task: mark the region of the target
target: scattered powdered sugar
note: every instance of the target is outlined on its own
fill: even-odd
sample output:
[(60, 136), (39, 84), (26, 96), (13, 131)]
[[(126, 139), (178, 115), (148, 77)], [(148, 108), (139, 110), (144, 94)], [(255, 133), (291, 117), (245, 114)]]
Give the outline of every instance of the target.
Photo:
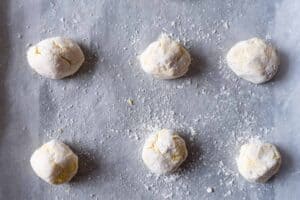
[(206, 193), (210, 193), (214, 192), (213, 188), (211, 187), (207, 187), (206, 191), (208, 192)]
[[(243, 19), (243, 11), (235, 7), (236, 2), (229, 0), (217, 8), (214, 2), (191, 1), (187, 2), (182, 1), (174, 2), (164, 0), (158, 4), (153, 1), (124, 1), (92, 5), (85, 1), (74, 0), (71, 9), (79, 12), (64, 12), (59, 3), (49, 3), (50, 8), (44, 13), (47, 17), (37, 21), (40, 26), (39, 31), (35, 30), (32, 23), (24, 25), (42, 37), (31, 37), (31, 32), (17, 33), (16, 37), (28, 44), (34, 43), (46, 36), (62, 34), (72, 37), (82, 45), (86, 58), (86, 62), (80, 71), (69, 79), (61, 81), (50, 81), (31, 74), (35, 78), (33, 84), (37, 92), (36, 98), (39, 127), (30, 127), (31, 131), (42, 136), (46, 140), (56, 138), (67, 141), (79, 156), (81, 164), (77, 181), (61, 188), (50, 188), (49, 194), (59, 193), (57, 200), (62, 196), (79, 199), (86, 193), (89, 199), (119, 198), (142, 199), (204, 199), (213, 197), (217, 199), (231, 199), (233, 195), (246, 199), (249, 193), (261, 188), (260, 193), (270, 190), (270, 186), (259, 186), (247, 187), (236, 171), (235, 158), (241, 144), (256, 135), (266, 139), (274, 130), (270, 121), (272, 115), (271, 92), (267, 87), (253, 85), (239, 79), (227, 68), (224, 56), (237, 37), (230, 39), (229, 34), (233, 34), (237, 25), (237, 19)], [(148, 44), (157, 39), (162, 32), (168, 33), (188, 49), (193, 59), (190, 72), (182, 78), (168, 81), (158, 80), (146, 75), (140, 68), (137, 56), (145, 49)], [(174, 129), (186, 140), (189, 155), (187, 159), (175, 174), (159, 176), (149, 173), (141, 161), (140, 154), (144, 141), (148, 135), (162, 128)], [(49, 24), (49, 19), (59, 22)], [(138, 12), (145, 8), (152, 11)], [(120, 9), (126, 6), (126, 14)], [(251, 9), (258, 9), (254, 6), (249, 5)], [(87, 3), (89, 9), (84, 9)], [(26, 126), (23, 131), (29, 131)]]

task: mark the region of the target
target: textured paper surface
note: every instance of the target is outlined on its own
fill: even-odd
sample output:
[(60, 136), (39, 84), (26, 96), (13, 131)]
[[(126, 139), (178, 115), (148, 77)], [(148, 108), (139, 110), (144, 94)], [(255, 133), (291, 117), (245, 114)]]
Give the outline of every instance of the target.
[[(0, 193), (0, 199), (178, 199), (262, 199), (267, 200), (298, 199), (300, 195), (300, 151), (299, 120), (300, 84), (299, 80), (300, 30), (299, 12), (300, 2), (295, 0), (267, 1), (248, 0), (244, 1), (222, 0), (206, 1), (186, 0), (102, 0), (96, 1), (76, 0), (70, 1), (2, 0), (0, 4)], [(77, 41), (83, 49), (87, 61), (77, 74), (64, 80), (51, 80), (40, 77), (29, 68), (25, 57), (28, 46), (45, 38), (60, 35), (70, 37)], [(224, 63), (226, 52), (235, 42), (257, 36), (272, 42), (278, 48), (281, 59), (280, 72), (271, 82), (257, 86), (237, 78)], [(185, 77), (170, 81), (155, 80), (141, 70), (136, 56), (163, 31), (179, 39), (191, 53), (193, 60), (191, 69)], [(148, 172), (141, 160), (141, 149), (145, 138), (157, 128), (176, 128), (186, 140), (190, 155), (179, 172), (171, 176), (157, 177)], [(67, 143), (79, 156), (79, 173), (69, 184), (53, 187), (36, 177), (30, 166), (29, 159), (34, 150), (54, 137)], [(276, 145), (283, 154), (283, 165), (278, 175), (265, 185), (247, 183), (237, 173), (235, 159), (239, 146), (248, 138), (257, 136)], [(206, 192), (208, 187), (213, 188), (213, 193)]]

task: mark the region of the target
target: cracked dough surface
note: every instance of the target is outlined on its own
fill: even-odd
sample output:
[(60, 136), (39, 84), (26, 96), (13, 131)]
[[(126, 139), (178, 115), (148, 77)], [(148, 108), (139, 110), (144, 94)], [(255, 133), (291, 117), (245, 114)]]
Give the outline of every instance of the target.
[(31, 46), (27, 52), (27, 59), (30, 66), (34, 70), (39, 74), (45, 77), (53, 79), (61, 79), (71, 75), (78, 71), (78, 70), (84, 61), (84, 55), (82, 51), (79, 46), (75, 42), (70, 39), (62, 37), (54, 37), (43, 40), (35, 45)]
[(51, 141), (43, 145), (34, 152), (31, 157), (30, 162), (33, 169), (37, 176), (38, 176), (45, 181), (51, 184), (61, 184), (70, 181), (77, 172), (78, 168), (78, 158), (68, 146), (63, 143), (56, 140), (51, 140)]
[(161, 34), (158, 40), (150, 44), (146, 49), (139, 57), (142, 69), (147, 73), (152, 75), (157, 78), (162, 79), (174, 79), (182, 76), (188, 71), (191, 60), (190, 54), (188, 52), (182, 45), (165, 34)]
[(176, 170), (182, 163), (187, 157), (188, 153), (185, 142), (177, 133), (172, 130), (167, 129), (163, 129), (149, 136), (144, 145), (142, 154), (142, 158), (145, 164), (153, 173), (160, 174), (164, 174)]

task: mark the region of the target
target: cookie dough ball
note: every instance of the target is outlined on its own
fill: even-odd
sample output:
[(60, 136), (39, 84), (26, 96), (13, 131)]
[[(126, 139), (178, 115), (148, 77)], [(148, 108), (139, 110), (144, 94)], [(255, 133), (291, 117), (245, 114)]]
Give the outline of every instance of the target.
[(281, 156), (276, 147), (272, 144), (267, 143), (263, 143), (258, 140), (254, 140), (241, 146), (239, 155), (237, 159), (237, 163), (238, 169), (241, 175), (247, 180), (251, 182), (261, 182), (263, 183), (267, 181), (275, 174), (277, 173), (280, 167), (281, 163)]
[(34, 152), (31, 157), (30, 162), (33, 169), (36, 174), (42, 179), (47, 182), (51, 184), (61, 184), (70, 181), (77, 172), (78, 168), (78, 159), (77, 155), (73, 153), (69, 147), (63, 143), (56, 140), (51, 140), (51, 141), (43, 145)]
[(185, 142), (181, 137), (177, 135), (177, 133), (172, 130), (162, 129), (149, 137), (146, 141), (144, 145), (142, 154), (142, 158), (145, 164), (153, 173), (160, 174), (164, 174), (176, 170), (182, 163), (187, 157), (188, 153)]
[(78, 71), (78, 70), (84, 61), (84, 56), (82, 51), (79, 46), (75, 42), (70, 39), (61, 37), (55, 37), (49, 38), (44, 40), (29, 48), (27, 52), (27, 59), (30, 66), (34, 70), (39, 74), (45, 77), (53, 79), (61, 79), (71, 75)]
[(263, 83), (271, 79), (276, 73), (278, 69), (279, 62), (279, 58), (275, 50), (272, 46), (261, 39), (257, 38), (253, 38), (251, 39), (239, 42), (232, 47), (229, 51), (226, 58), (227, 62), (229, 66), (236, 75), (244, 79), (253, 83), (258, 84)]
[(162, 34), (158, 40), (150, 44), (146, 49), (139, 57), (142, 69), (147, 73), (148, 73), (159, 79), (174, 79), (183, 76), (188, 70), (191, 60), (190, 54), (188, 52), (182, 45), (175, 41), (165, 34)]

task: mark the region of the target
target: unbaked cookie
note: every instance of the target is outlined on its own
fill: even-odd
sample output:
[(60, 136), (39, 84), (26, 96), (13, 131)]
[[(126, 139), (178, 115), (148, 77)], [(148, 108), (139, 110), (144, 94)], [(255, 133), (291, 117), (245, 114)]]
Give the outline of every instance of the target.
[(190, 54), (188, 52), (182, 45), (165, 34), (162, 34), (157, 41), (150, 44), (146, 49), (139, 57), (142, 69), (147, 73), (152, 75), (157, 78), (162, 79), (174, 79), (182, 76), (188, 71), (191, 60)]
[(77, 172), (78, 168), (78, 158), (68, 146), (63, 143), (56, 140), (51, 140), (51, 141), (43, 145), (34, 152), (31, 157), (30, 162), (33, 169), (36, 174), (42, 179), (47, 182), (51, 184), (61, 184), (70, 181)]
[(279, 62), (279, 58), (274, 47), (267, 43), (261, 39), (257, 38), (252, 38), (252, 39), (241, 41), (234, 45), (229, 51), (226, 58), (228, 65), (235, 74), (240, 77), (244, 79), (253, 83), (258, 84), (263, 83), (271, 79), (276, 73), (278, 69)]
[(251, 141), (248, 143), (241, 146), (238, 158), (237, 159), (237, 163), (238, 169), (241, 175), (247, 180), (251, 182), (265, 182), (269, 179), (275, 174), (277, 173), (281, 165), (281, 156), (279, 152), (276, 147), (272, 144), (262, 142), (256, 139)]
[(160, 174), (164, 174), (176, 170), (188, 156), (188, 153), (185, 142), (177, 133), (172, 130), (167, 129), (163, 129), (151, 135), (146, 141), (144, 145), (142, 154), (142, 158), (145, 164), (153, 173)]
[(44, 40), (29, 48), (27, 52), (27, 59), (30, 66), (34, 70), (39, 74), (45, 77), (53, 79), (61, 79), (71, 75), (78, 71), (78, 70), (84, 61), (84, 55), (80, 47), (75, 42), (70, 39), (62, 37), (55, 37), (49, 38)]

